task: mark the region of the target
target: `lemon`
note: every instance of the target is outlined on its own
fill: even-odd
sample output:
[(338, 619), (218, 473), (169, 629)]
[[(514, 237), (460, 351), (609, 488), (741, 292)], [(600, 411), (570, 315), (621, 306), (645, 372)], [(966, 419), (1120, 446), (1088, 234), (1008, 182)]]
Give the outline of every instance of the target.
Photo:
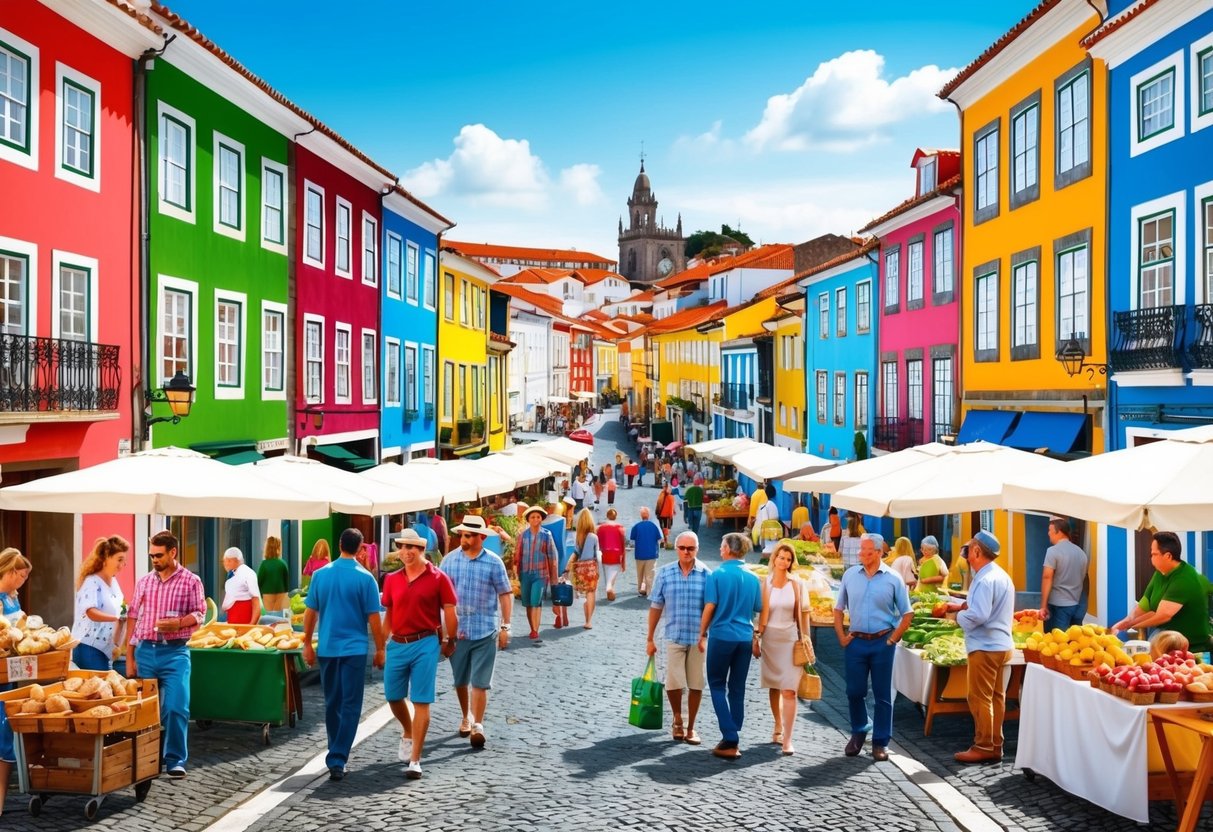
[(1067, 648), (1061, 650), (1057, 655), (1060, 660), (1067, 661), (1071, 660), (1074, 656), (1074, 652), (1072, 648), (1067, 647)]

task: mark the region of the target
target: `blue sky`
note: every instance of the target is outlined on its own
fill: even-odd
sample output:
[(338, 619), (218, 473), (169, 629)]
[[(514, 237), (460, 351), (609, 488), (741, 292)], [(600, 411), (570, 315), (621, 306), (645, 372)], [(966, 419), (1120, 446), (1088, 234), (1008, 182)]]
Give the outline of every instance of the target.
[(933, 96), (940, 86), (1032, 8), (1030, 0), (916, 3), (870, 0), (866, 2), (665, 3), (479, 2), (449, 3), (377, 0), (340, 4), (301, 0), (169, 0), (170, 6), (283, 93), (345, 136), (458, 226), (449, 236), (459, 240), (582, 248), (616, 258), (616, 225), (636, 177), (641, 147), (667, 225), (681, 212), (686, 232), (730, 223), (762, 242), (800, 242), (825, 232), (850, 233), (913, 193), (909, 162), (915, 147), (955, 147), (959, 136), (955, 109)]

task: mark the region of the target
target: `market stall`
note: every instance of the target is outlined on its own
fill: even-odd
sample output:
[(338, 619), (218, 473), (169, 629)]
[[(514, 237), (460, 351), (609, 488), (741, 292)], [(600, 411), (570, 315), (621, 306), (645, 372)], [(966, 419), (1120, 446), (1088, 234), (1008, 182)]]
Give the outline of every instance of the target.
[[(922, 651), (898, 644), (894, 658), (893, 681), (895, 691), (919, 706), (925, 716), (924, 736), (930, 736), (934, 719), (941, 715), (970, 713), (967, 701), (968, 691), (967, 666), (963, 664), (952, 666), (940, 665), (925, 659)], [(1019, 703), (1024, 676), (1025, 663), (1022, 651), (1015, 650), (1011, 662), (1003, 668), (1002, 683), (1008, 703), (1004, 719), (1015, 720), (1019, 718)]]

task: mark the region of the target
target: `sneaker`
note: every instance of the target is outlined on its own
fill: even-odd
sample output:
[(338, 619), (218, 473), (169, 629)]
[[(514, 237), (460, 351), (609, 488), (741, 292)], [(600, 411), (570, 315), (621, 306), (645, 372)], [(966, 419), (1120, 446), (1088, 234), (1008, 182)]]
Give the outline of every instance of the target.
[(473, 723), (471, 728), (470, 739), (471, 746), (475, 748), (480, 748), (484, 747), (486, 740), (484, 728), (481, 723)]
[(529, 634), (529, 639), (534, 640), (539, 639), (539, 632), (535, 630), (531, 630)]
[(422, 770), (419, 761), (410, 761), (405, 772), (405, 778), (412, 780), (416, 780), (422, 778)]
[(329, 779), (332, 781), (340, 781), (344, 779), (345, 775), (345, 771), (343, 767), (337, 766), (329, 767)]
[(183, 765), (178, 764), (167, 769), (167, 774), (170, 778), (177, 779), (183, 779), (186, 775), (186, 771)]
[(411, 757), (411, 752), (412, 742), (410, 737), (401, 736), (398, 752), (398, 759), (402, 762), (408, 762)]
[(458, 735), (461, 737), (468, 737), (470, 734), (472, 729), (472, 725), (470, 721), (467, 717), (464, 717), (459, 726), (458, 731)]

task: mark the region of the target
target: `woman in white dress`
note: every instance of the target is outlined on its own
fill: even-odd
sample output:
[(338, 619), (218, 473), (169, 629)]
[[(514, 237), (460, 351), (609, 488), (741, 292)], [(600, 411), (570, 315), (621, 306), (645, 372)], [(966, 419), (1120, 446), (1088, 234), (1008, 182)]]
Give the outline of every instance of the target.
[(800, 602), (801, 586), (793, 576), (796, 560), (793, 548), (786, 543), (778, 543), (771, 554), (769, 575), (763, 585), (763, 605), (758, 626), (760, 637), (761, 667), (760, 678), (762, 687), (769, 689), (769, 700), (775, 727), (771, 742), (781, 744), (784, 755), (794, 754), (792, 738), (797, 711), (797, 691), (803, 668), (793, 663), (793, 648), (801, 632), (808, 632), (808, 610)]

